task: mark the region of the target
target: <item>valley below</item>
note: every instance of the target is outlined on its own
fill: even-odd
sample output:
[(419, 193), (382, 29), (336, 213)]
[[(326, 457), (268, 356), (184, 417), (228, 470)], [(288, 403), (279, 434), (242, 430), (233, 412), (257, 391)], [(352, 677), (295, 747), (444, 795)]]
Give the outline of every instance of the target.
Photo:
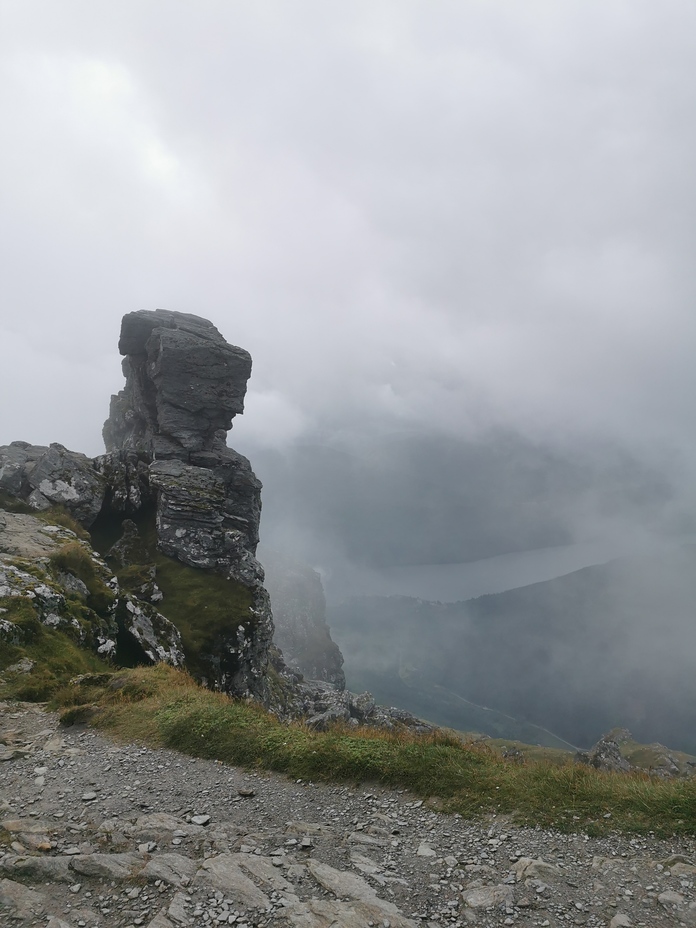
[[(411, 596), (354, 596), (329, 606), (328, 621), (346, 660), (348, 686), (370, 686), (379, 700), (392, 700), (437, 723), (523, 741), (556, 746), (560, 740), (586, 749), (610, 728), (625, 726), (642, 742), (658, 741), (690, 753), (696, 753), (692, 721), (696, 687), (692, 658), (696, 645), (692, 606), (696, 592), (693, 545), (671, 545), (641, 556), (626, 557), (568, 572), (559, 577), (457, 602), (437, 601)], [(413, 585), (425, 580), (414, 570)], [(522, 556), (514, 555), (509, 561), (519, 566)]]

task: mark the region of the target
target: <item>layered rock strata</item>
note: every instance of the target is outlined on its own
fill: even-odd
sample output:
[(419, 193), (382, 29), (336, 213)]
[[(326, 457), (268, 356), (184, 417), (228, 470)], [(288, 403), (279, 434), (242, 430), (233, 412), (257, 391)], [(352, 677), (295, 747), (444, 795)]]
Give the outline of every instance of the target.
[(103, 432), (108, 454), (97, 461), (100, 472), (111, 475), (111, 507), (127, 513), (139, 511), (151, 498), (155, 500), (158, 549), (188, 566), (215, 572), (250, 589), (253, 604), (244, 621), (232, 620), (227, 633), (219, 634), (215, 655), (210, 655), (208, 684), (237, 695), (252, 695), (267, 701), (266, 672), (273, 629), (269, 598), (263, 585), (264, 573), (255, 555), (259, 537), (261, 483), (255, 476), (247, 459), (226, 446), (226, 433), (236, 415), (243, 412), (247, 381), (251, 372), (251, 357), (245, 350), (228, 344), (211, 322), (192, 315), (159, 310), (129, 313), (123, 318), (119, 345), (127, 384), (111, 401), (110, 415)]
[[(261, 485), (247, 459), (226, 446), (226, 433), (236, 415), (241, 413), (252, 361), (247, 351), (228, 344), (211, 322), (193, 315), (158, 310), (129, 313), (123, 319), (119, 343), (126, 382), (123, 390), (111, 399), (110, 415), (103, 429), (107, 453), (93, 460), (56, 444), (46, 447), (19, 441), (0, 449), (0, 491), (10, 502), (9, 509), (22, 504), (35, 511), (59, 507), (97, 535), (110, 536), (128, 519), (127, 536), (120, 548), (101, 547), (116, 567), (139, 572), (138, 600), (144, 600), (142, 608), (131, 602), (121, 618), (154, 642), (142, 610), (163, 597), (155, 582), (154, 549), (186, 566), (217, 573), (231, 582), (229, 620), (218, 613), (198, 664), (203, 682), (234, 695), (255, 697), (269, 705), (267, 672), (273, 628), (269, 598), (263, 585), (264, 571), (255, 556), (259, 535)], [(146, 535), (157, 529), (143, 559), (134, 554), (132, 518)], [(157, 658), (162, 645), (147, 648)], [(282, 658), (277, 657), (278, 670), (283, 671)]]
[[(295, 668), (289, 669), (273, 641), (273, 622), (263, 569), (256, 558), (261, 507), (261, 485), (246, 458), (226, 446), (226, 433), (236, 415), (242, 413), (251, 359), (245, 350), (229, 345), (209, 321), (191, 315), (158, 310), (129, 313), (123, 319), (119, 345), (126, 382), (123, 390), (113, 397), (103, 432), (107, 453), (92, 460), (56, 444), (46, 447), (17, 441), (0, 449), (0, 510), (7, 510), (0, 521), (0, 552), (36, 560), (42, 581), (7, 560), (0, 564), (1, 636), (19, 648), (28, 601), (40, 626), (71, 633), (78, 643), (117, 663), (167, 662), (188, 667), (204, 684), (236, 696), (252, 696), (284, 717), (305, 718), (313, 728), (323, 729), (335, 722), (420, 731), (433, 729), (404, 711), (376, 706), (370, 695), (345, 692), (341, 655), (323, 619), (323, 595), (318, 575), (288, 568), (277, 592), (282, 644), (290, 646)], [(72, 553), (88, 573), (60, 569), (49, 561), (56, 555), (49, 543), (62, 528), (23, 524), (33, 510), (50, 519), (66, 512), (91, 531), (97, 551), (73, 534), (59, 541), (83, 548)], [(82, 580), (95, 574), (101, 589), (90, 593)], [(84, 599), (86, 612), (72, 603)]]

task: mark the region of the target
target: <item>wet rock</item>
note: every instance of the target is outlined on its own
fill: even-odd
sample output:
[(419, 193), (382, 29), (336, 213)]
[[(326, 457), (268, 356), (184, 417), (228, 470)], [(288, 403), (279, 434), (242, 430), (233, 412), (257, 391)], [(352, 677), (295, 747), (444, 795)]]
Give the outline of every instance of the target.
[(34, 446), (24, 442), (14, 442), (7, 446), (0, 447), (0, 489), (25, 502), (33, 509), (42, 510), (54, 505), (64, 506), (77, 521), (88, 527), (93, 523), (100, 511), (106, 490), (105, 480), (95, 470), (90, 459), (84, 455), (68, 450), (60, 444), (54, 443), (49, 446)]

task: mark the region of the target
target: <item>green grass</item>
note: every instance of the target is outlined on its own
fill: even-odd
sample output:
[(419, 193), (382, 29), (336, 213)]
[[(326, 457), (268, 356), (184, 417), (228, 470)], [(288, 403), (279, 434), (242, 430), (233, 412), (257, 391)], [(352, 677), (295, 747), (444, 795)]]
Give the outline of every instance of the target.
[(54, 553), (49, 558), (51, 565), (59, 570), (68, 572), (79, 578), (86, 586), (89, 594), (87, 600), (88, 606), (101, 616), (106, 615), (116, 598), (113, 592), (108, 588), (100, 577), (88, 550), (78, 542), (70, 542), (63, 545)]
[[(19, 627), (30, 628), (30, 633), (20, 646), (2, 641), (0, 664), (2, 670), (26, 657), (36, 664), (30, 673), (18, 673), (6, 672), (3, 676), (3, 684), (0, 688), (0, 698), (39, 702), (47, 701), (72, 678), (85, 673), (91, 673), (111, 669), (98, 656), (85, 649), (63, 632), (42, 627), (34, 614), (33, 622), (29, 618)], [(18, 619), (13, 615), (13, 622)]]
[(438, 807), (470, 817), (500, 814), (515, 822), (599, 835), (614, 830), (667, 835), (696, 833), (696, 780), (664, 780), (643, 774), (623, 775), (604, 773), (577, 764), (546, 761), (507, 762), (483, 743), (465, 744), (450, 735), (418, 736), (339, 727), (327, 733), (316, 733), (299, 724), (284, 724), (259, 707), (202, 689), (187, 675), (164, 665), (116, 672), (105, 686), (65, 687), (56, 698), (66, 708), (66, 722), (92, 716), (92, 723), (120, 738), (164, 746), (189, 754), (252, 768), (274, 770), (294, 778), (355, 783), (378, 783), (391, 788), (407, 789), (419, 797), (429, 797)]
[(82, 540), (90, 542), (91, 538), (90, 534), (63, 506), (55, 505), (43, 510), (38, 511), (30, 510), (36, 517), (50, 525), (59, 525), (72, 531)]
[(251, 611), (252, 595), (249, 589), (210, 571), (204, 571), (187, 566), (158, 552), (155, 556), (155, 563), (157, 568), (156, 581), (164, 596), (161, 606), (162, 613), (175, 624), (180, 631), (189, 669), (195, 675), (207, 675), (206, 655), (220, 653), (223, 640), (231, 637), (236, 640), (236, 628), (241, 624), (248, 630), (255, 620)]
[[(155, 581), (165, 597), (157, 608), (177, 627), (180, 633), (189, 671), (198, 678), (216, 676), (215, 658), (210, 657), (225, 652), (224, 641), (231, 638), (236, 646), (236, 632), (239, 624), (252, 634), (255, 617), (252, 611), (252, 593), (247, 587), (212, 571), (192, 568), (158, 551), (154, 509), (146, 510), (132, 517), (138, 526), (140, 538), (132, 551), (144, 563), (132, 563), (124, 567), (113, 564), (120, 586), (136, 595), (150, 579), (148, 571), (154, 565), (156, 569)], [(120, 519), (98, 522), (93, 529), (94, 545), (108, 558), (107, 551), (121, 535)]]

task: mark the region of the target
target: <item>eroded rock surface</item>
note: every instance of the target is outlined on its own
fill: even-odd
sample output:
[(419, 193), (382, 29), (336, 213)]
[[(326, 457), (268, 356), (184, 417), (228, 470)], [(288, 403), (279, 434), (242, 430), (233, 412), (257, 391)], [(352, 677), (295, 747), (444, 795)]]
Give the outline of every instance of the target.
[(23, 441), (14, 441), (10, 445), (0, 447), (0, 491), (25, 502), (34, 510), (45, 510), (54, 505), (62, 506), (79, 522), (88, 527), (93, 523), (101, 509), (106, 489), (106, 482), (95, 469), (91, 460), (82, 454), (70, 451), (56, 443), (47, 446), (35, 446)]
[(301, 782), (133, 745), (117, 744), (92, 731), (58, 728), (56, 717), (32, 706), (0, 703), (0, 819), (0, 924), (29, 928), (189, 928), (232, 924), (240, 928), (415, 928), (465, 928), (469, 925), (549, 928), (562, 925), (621, 928), (696, 926), (696, 844), (692, 838), (663, 840), (615, 835), (599, 838), (517, 827), (499, 816), (471, 822), (438, 812), (406, 792)]
[(215, 571), (229, 580), (244, 585), (252, 594), (252, 608), (242, 624), (231, 614), (228, 632), (219, 632), (216, 649), (207, 665), (206, 683), (235, 695), (252, 695), (269, 705), (270, 699), (266, 678), (273, 627), (269, 598), (263, 584), (264, 572), (255, 556), (259, 535), (261, 485), (247, 459), (226, 446), (226, 433), (235, 415), (242, 413), (246, 386), (251, 370), (251, 358), (245, 350), (228, 344), (212, 323), (197, 316), (160, 310), (130, 313), (123, 317), (119, 348), (124, 357), (125, 388), (112, 399), (110, 416), (103, 428), (107, 454), (98, 459), (97, 468), (110, 479), (112, 487), (108, 502), (113, 511), (133, 515), (155, 500), (158, 548), (165, 554), (193, 568)]
[[(184, 666), (184, 655), (180, 635), (175, 625), (148, 603), (135, 598), (120, 588), (118, 581), (104, 560), (91, 546), (66, 527), (47, 523), (31, 515), (0, 511), (0, 604), (0, 641), (20, 646), (33, 638), (32, 619), (49, 629), (62, 631), (85, 648), (105, 658), (115, 657), (120, 647), (133, 652), (142, 663), (163, 661), (177, 667)], [(80, 577), (81, 573), (90, 579), (91, 591)], [(70, 552), (65, 561), (61, 558), (61, 550)]]
[[(214, 462), (215, 453), (225, 450), (225, 437), (235, 415), (242, 412), (247, 382), (251, 373), (251, 357), (245, 350), (228, 344), (212, 323), (198, 316), (162, 310), (131, 312), (123, 318), (119, 346), (120, 353), (125, 356), (123, 367), (126, 383), (124, 390), (112, 398), (111, 413), (103, 431), (107, 451), (133, 450), (160, 459), (175, 457), (205, 466)], [(205, 452), (213, 452), (210, 460)]]

